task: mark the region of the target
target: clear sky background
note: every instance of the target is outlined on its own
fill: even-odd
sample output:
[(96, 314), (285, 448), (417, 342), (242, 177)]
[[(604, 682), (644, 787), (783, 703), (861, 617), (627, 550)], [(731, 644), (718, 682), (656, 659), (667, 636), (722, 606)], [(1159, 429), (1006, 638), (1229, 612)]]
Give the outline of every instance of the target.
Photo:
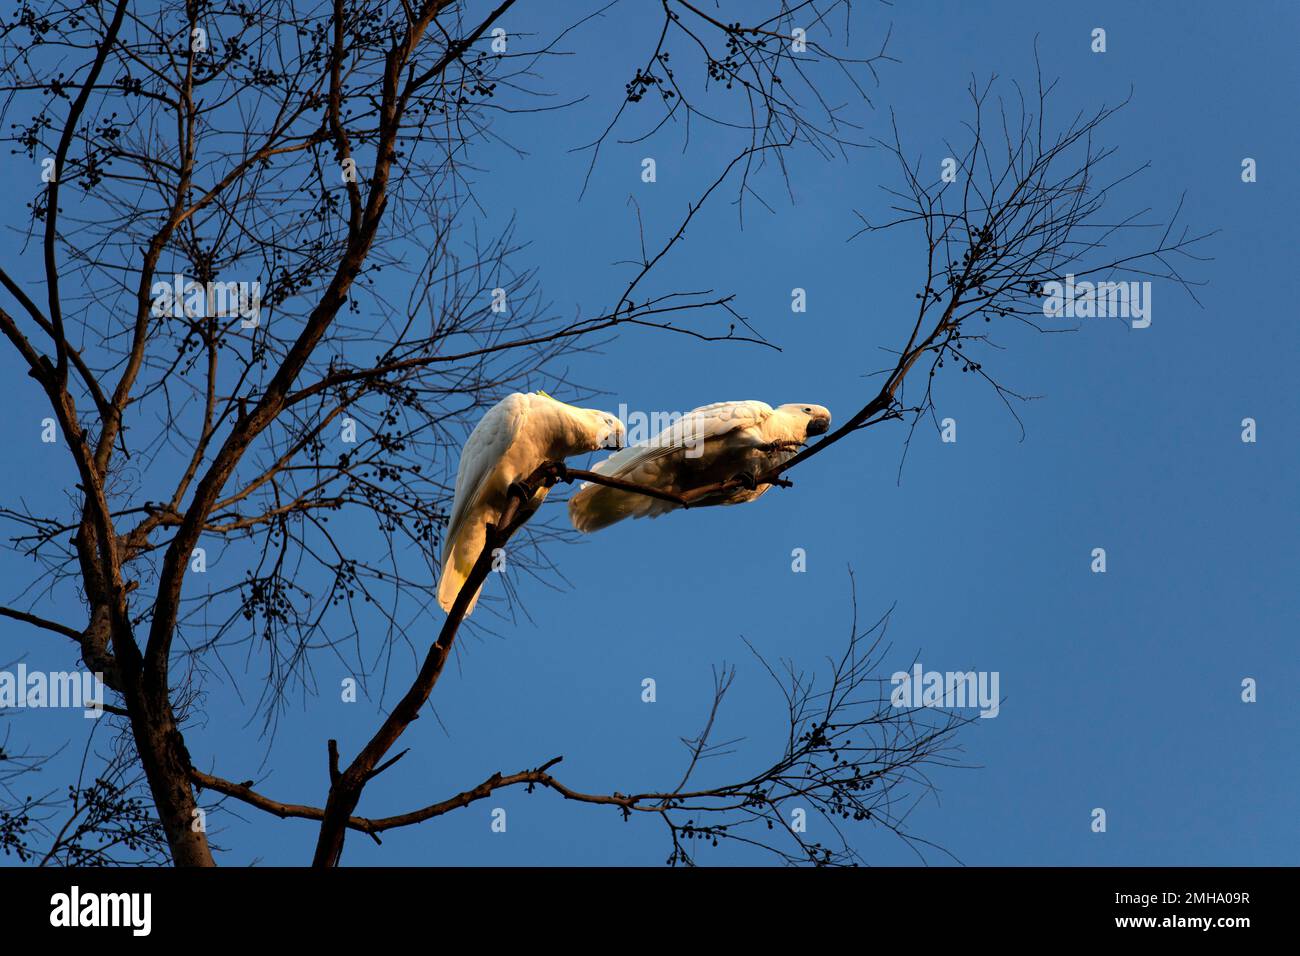
[[(857, 53), (874, 53), (891, 22), (893, 56), (859, 121), (884, 136), (892, 107), (909, 148), (935, 170), (969, 112), (965, 87), (972, 73), (1032, 81), (1034, 36), (1048, 76), (1061, 76), (1056, 119), (1135, 95), (1105, 134), (1122, 164), (1152, 166), (1119, 200), (1166, 213), (1185, 189), (1190, 222), (1215, 229), (1199, 308), (1169, 283), (1156, 283), (1150, 329), (1097, 320), (1064, 337), (1008, 333), (985, 365), (1002, 383), (1040, 399), (1019, 407), (1026, 435), (987, 388), (957, 373), (942, 384), (938, 412), (959, 422), (955, 445), (921, 427), (898, 482), (905, 429), (886, 425), (847, 440), (792, 474), (797, 486), (750, 505), (629, 523), (550, 551), (569, 583), (516, 579), (528, 616), (495, 619), (484, 604), (434, 695), (439, 720), (419, 720), (401, 741), (413, 751), (365, 792), (363, 815), (398, 813), (562, 754), (559, 777), (578, 790), (627, 792), (675, 783), (686, 755), (677, 738), (696, 732), (709, 704), (713, 665), (735, 662), (739, 672), (719, 725), (720, 738), (746, 737), (737, 755), (705, 767), (699, 781), (730, 779), (781, 745), (783, 700), (742, 643), (813, 669), (842, 649), (850, 618), (849, 566), (864, 618), (894, 606), (888, 673), (918, 658), (928, 669), (999, 671), (1002, 712), (961, 732), (970, 769), (940, 771), (909, 826), (966, 864), (1295, 864), (1300, 843), (1297, 493), (1296, 155), (1297, 9), (1292, 3), (921, 3), (861, 7), (853, 25)], [(570, 364), (570, 378), (602, 392), (605, 409), (682, 410), (722, 398), (826, 404), (841, 422), (878, 388), (870, 378), (906, 334), (925, 262), (914, 233), (854, 240), (855, 209), (878, 214), (898, 169), (883, 150), (827, 161), (804, 149), (789, 154), (791, 198), (774, 179), (760, 184), (773, 212), (748, 204), (742, 232), (729, 192), (705, 210), (656, 286), (736, 291), (739, 307), (782, 352), (636, 331)], [(580, 202), (587, 155), (571, 151), (598, 133), (648, 46), (656, 5), (623, 3), (570, 36), (544, 85), (591, 99), (566, 111), (499, 119), (499, 130), (523, 155), (498, 147), (477, 153), (486, 223), (515, 216), (546, 296), (561, 311), (605, 305), (624, 280), (637, 237), (628, 197), (639, 200), (650, 237), (662, 235), (732, 155), (734, 142), (700, 136), (683, 156), (678, 135), (608, 148)], [(661, 864), (669, 847), (659, 824), (511, 789), (433, 822), (387, 836), (383, 848), (352, 834), (345, 858), (351, 864)], [(207, 719), (187, 737), (195, 762), (286, 801), (321, 804), (326, 788), (325, 738), (352, 755), (377, 723), (378, 700), (343, 705), (334, 689), (345, 672), (323, 659), (315, 673), (322, 695), (293, 702), (272, 741), (229, 688), (208, 686)], [(6, 468), (0, 474), (0, 501), (15, 502), (48, 464), (31, 422), (45, 414), (35, 387), (7, 349), (0, 352)], [(210, 818), (225, 865), (307, 863), (317, 828), (234, 807)], [(75, 667), (71, 648), (0, 621), (0, 659), (46, 669)], [(76, 714), (41, 714), (12, 721), (17, 738), (79, 753), (85, 722)], [(873, 864), (917, 863), (909, 847), (870, 824), (857, 824), (855, 846)], [(10, 551), (0, 554), (0, 580), (16, 593), (32, 567)], [(738, 848), (702, 849), (704, 863), (768, 862)], [(389, 704), (418, 663), (399, 653), (389, 684)], [(527, 33), (539, 24), (524, 2), (505, 27)], [(245, 700), (255, 699), (259, 668), (236, 671)], [(791, 288), (808, 289), (808, 313), (790, 312)], [(640, 158), (657, 158), (658, 182), (640, 182)], [(1108, 52), (1090, 53), (1090, 30), (1107, 29)], [(1259, 182), (1241, 183), (1242, 158), (1258, 160)], [(1258, 680), (1258, 703), (1241, 703), (1242, 678)], [(507, 809), (507, 833), (490, 832), (491, 808)], [(1107, 809), (1108, 833), (1090, 832), (1092, 808)], [(1093, 548), (1107, 549), (1107, 574), (1089, 572)], [(1258, 420), (1258, 443), (1241, 442), (1241, 419)], [(441, 615), (410, 636), (422, 653)], [(793, 547), (807, 550), (807, 573), (791, 573)], [(657, 680), (657, 703), (641, 702), (642, 678)]]

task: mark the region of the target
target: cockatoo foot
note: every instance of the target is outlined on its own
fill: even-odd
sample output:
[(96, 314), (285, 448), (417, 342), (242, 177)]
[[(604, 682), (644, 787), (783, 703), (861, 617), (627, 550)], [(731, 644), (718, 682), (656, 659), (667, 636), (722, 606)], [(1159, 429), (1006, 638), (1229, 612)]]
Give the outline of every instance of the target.
[(533, 497), (533, 491), (525, 482), (512, 482), (507, 487), (506, 491), (508, 497), (516, 497), (520, 499), (521, 504), (527, 503)]
[(549, 472), (545, 478), (545, 483), (547, 487), (551, 487), (558, 482), (566, 482), (569, 480), (567, 467), (563, 461), (554, 461), (549, 463)]
[(732, 480), (737, 481), (746, 488), (751, 491), (756, 491), (758, 486), (754, 475), (747, 472), (741, 472), (734, 476)]

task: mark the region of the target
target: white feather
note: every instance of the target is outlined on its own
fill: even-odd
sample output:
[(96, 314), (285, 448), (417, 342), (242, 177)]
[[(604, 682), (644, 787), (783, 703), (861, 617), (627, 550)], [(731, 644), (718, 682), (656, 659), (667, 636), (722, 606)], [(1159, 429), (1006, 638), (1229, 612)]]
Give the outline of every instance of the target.
[[(599, 410), (575, 408), (541, 393), (513, 393), (487, 411), (471, 433), (462, 450), (456, 478), (455, 498), (444, 541), (442, 569), (437, 600), (444, 609), (449, 611), (485, 545), (488, 524), (496, 524), (506, 508), (510, 486), (527, 478), (545, 461), (558, 460), (603, 447), (612, 440), (618, 445), (624, 429), (615, 417)], [(541, 488), (524, 507), (535, 511), (547, 494)], [(478, 597), (477, 591), (472, 597), (465, 615), (472, 612)]]
[[(717, 402), (692, 410), (648, 441), (621, 451), (597, 464), (592, 471), (677, 494), (727, 480), (741, 473), (756, 475), (789, 459), (810, 435), (825, 432), (831, 415), (823, 406), (791, 404), (775, 409), (760, 401)], [(627, 518), (655, 517), (680, 507), (669, 501), (589, 483), (583, 485), (569, 502), (570, 519), (578, 531), (591, 532)], [(752, 490), (744, 487), (701, 498), (695, 505), (725, 505), (749, 502), (763, 495), (771, 485), (763, 484)]]

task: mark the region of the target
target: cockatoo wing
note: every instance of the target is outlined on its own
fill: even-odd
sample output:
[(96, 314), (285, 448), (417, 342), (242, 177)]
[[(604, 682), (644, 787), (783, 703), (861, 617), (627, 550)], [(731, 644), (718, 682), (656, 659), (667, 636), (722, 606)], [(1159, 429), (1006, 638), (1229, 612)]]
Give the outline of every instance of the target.
[(594, 466), (593, 471), (613, 477), (625, 477), (633, 471), (667, 457), (682, 454), (685, 450), (700, 447), (704, 443), (736, 430), (758, 427), (774, 412), (765, 402), (751, 400), (713, 403), (690, 411), (648, 441), (623, 449)]
[[(629, 447), (597, 464), (592, 471), (664, 490), (681, 490), (685, 469), (697, 471), (710, 465), (709, 457), (722, 455), (729, 458), (735, 453), (762, 441), (760, 427), (773, 413), (771, 406), (759, 401), (733, 401), (713, 403), (693, 410), (645, 443)], [(573, 526), (583, 532), (594, 531), (629, 517), (655, 517), (679, 507), (670, 502), (640, 494), (585, 483), (570, 501), (569, 510)], [(688, 455), (700, 455), (688, 464)]]

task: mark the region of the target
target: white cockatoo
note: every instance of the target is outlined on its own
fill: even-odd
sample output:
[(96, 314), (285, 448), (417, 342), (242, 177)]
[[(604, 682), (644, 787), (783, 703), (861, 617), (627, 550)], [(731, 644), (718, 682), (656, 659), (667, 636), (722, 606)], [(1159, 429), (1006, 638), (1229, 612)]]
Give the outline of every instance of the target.
[[(605, 448), (622, 448), (626, 429), (617, 417), (603, 411), (572, 406), (539, 392), (511, 394), (487, 411), (471, 433), (462, 450), (456, 478), (454, 503), (445, 537), (438, 600), (443, 609), (449, 611), (486, 543), (486, 526), (499, 520), (507, 505), (512, 486), (528, 478), (541, 464)], [(519, 506), (527, 513), (539, 507), (549, 490), (543, 487)], [(467, 608), (466, 617), (473, 611), (478, 596), (475, 592)]]
[[(749, 480), (748, 485), (703, 497), (691, 505), (729, 505), (753, 501), (769, 490), (771, 484), (755, 484), (751, 479), (791, 458), (809, 437), (827, 432), (832, 417), (825, 407), (812, 404), (787, 404), (775, 409), (761, 401), (734, 401), (710, 404), (691, 411), (647, 441), (631, 446), (598, 463), (592, 470), (600, 474), (678, 494), (736, 477)], [(680, 506), (670, 501), (585, 482), (568, 503), (572, 525), (581, 532), (594, 532), (629, 517), (656, 517)]]

